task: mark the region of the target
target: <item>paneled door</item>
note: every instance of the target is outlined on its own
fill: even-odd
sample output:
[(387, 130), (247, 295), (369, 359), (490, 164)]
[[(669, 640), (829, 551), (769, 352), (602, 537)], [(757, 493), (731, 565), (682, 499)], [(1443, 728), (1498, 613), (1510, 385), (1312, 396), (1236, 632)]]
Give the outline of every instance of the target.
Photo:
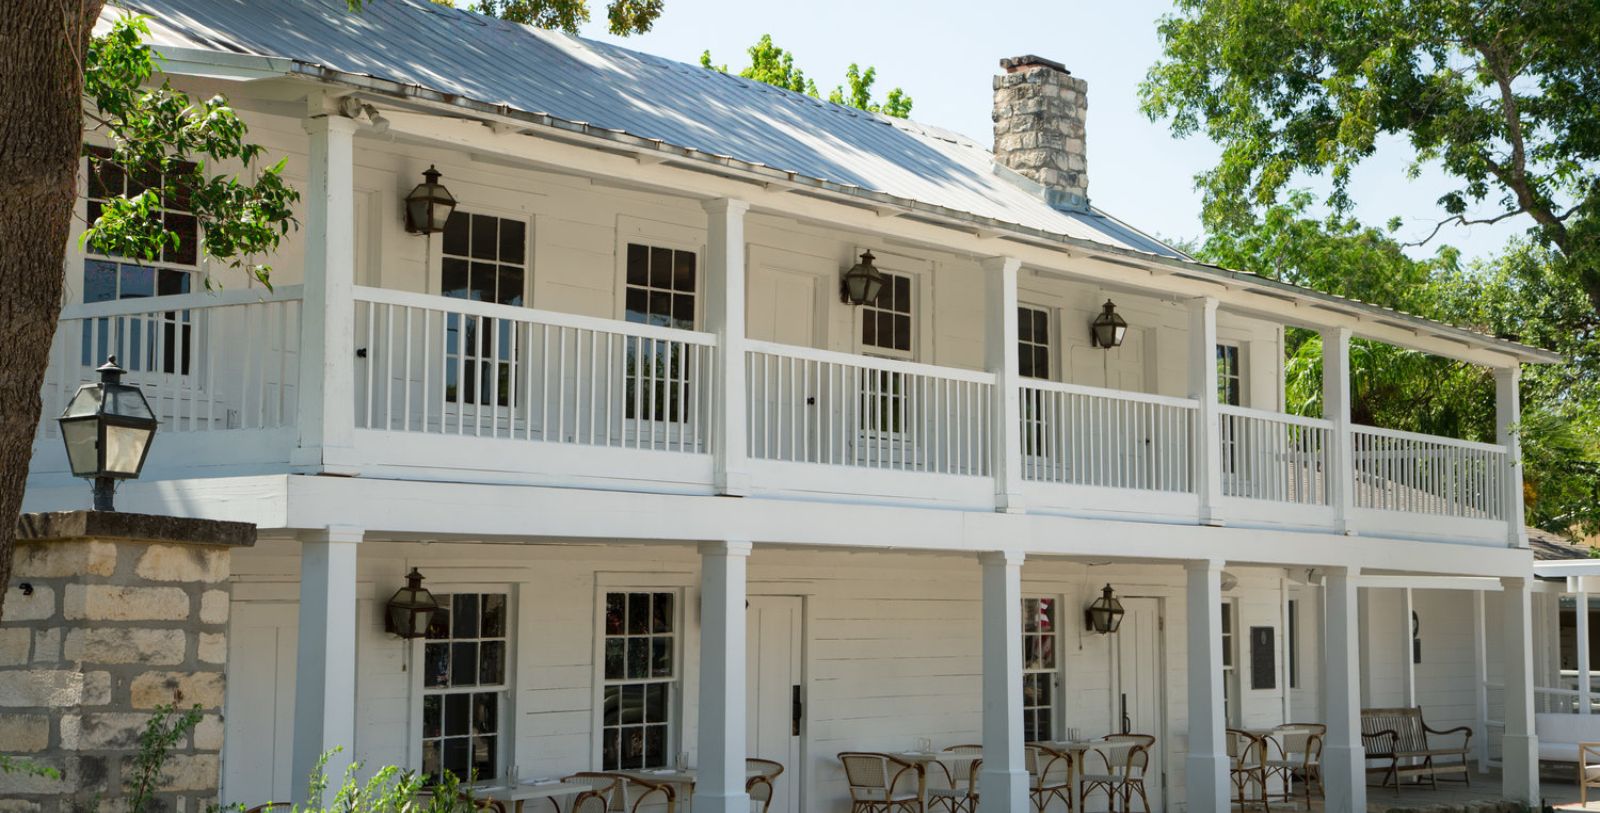
[[(824, 382), (816, 379), (811, 364), (779, 361), (750, 370), (748, 384), (755, 397), (766, 400), (751, 417), (750, 432), (761, 457), (785, 461), (815, 462), (816, 448), (804, 439), (818, 438), (818, 404), (829, 404)], [(759, 265), (752, 266), (748, 279), (746, 333), (751, 339), (805, 348), (814, 347), (817, 275)]]
[(1153, 735), (1158, 739), (1151, 752), (1145, 782), (1152, 810), (1163, 810), (1162, 796), (1164, 763), (1163, 757), (1167, 736), (1164, 724), (1164, 666), (1161, 654), (1161, 603), (1158, 598), (1122, 598), (1126, 613), (1118, 632), (1113, 637), (1115, 654), (1112, 660), (1112, 731)]
[(775, 782), (771, 813), (799, 813), (803, 770), (801, 762), (801, 736), (805, 698), (802, 661), (803, 619), (802, 600), (799, 596), (753, 596), (748, 599), (747, 622), (747, 749), (750, 756), (780, 762), (786, 770)]
[(269, 602), (237, 602), (232, 605), (228, 634), (229, 654), (226, 670), (226, 696), (222, 799), (225, 804), (241, 803), (248, 807), (271, 801), (290, 801), (292, 788), (291, 759), (298, 611), (294, 604)]

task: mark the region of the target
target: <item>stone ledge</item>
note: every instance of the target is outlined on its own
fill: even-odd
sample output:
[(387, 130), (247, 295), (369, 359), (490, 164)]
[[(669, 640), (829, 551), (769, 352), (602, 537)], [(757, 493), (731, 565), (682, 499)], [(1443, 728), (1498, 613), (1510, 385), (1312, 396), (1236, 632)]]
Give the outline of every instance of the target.
[(18, 541), (49, 541), (91, 539), (232, 547), (252, 547), (256, 540), (256, 527), (249, 523), (130, 513), (80, 510), (76, 511), (21, 514), (16, 529)]

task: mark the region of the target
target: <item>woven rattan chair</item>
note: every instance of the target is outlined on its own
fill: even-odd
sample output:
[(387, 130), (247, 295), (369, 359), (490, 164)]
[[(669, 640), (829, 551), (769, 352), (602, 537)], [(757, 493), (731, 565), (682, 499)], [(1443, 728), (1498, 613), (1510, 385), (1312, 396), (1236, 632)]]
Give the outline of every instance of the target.
[(1268, 781), (1275, 779), (1280, 782), (1282, 790), (1276, 795), (1286, 801), (1291, 801), (1296, 781), (1300, 784), (1309, 810), (1313, 789), (1320, 798), (1323, 794), (1320, 767), (1324, 726), (1307, 724), (1290, 724), (1274, 728), (1274, 736), (1266, 740), (1268, 748), (1265, 770)]
[(676, 805), (676, 791), (672, 784), (647, 780), (619, 772), (581, 772), (572, 775), (572, 779), (593, 780), (599, 779), (612, 782), (608, 810), (612, 813), (635, 813), (652, 804), (665, 804), (665, 813), (674, 813)]
[(1072, 756), (1039, 743), (1028, 743), (1024, 752), (1025, 767), (1029, 776), (1030, 799), (1036, 811), (1043, 813), (1052, 800), (1060, 800), (1069, 812), (1075, 808), (1072, 792), (1073, 760)]
[(771, 805), (775, 790), (774, 785), (775, 781), (784, 771), (784, 766), (776, 761), (753, 758), (747, 758), (746, 763), (747, 770), (759, 772), (747, 780), (746, 790), (751, 800), (751, 813), (767, 813)]
[[(978, 798), (978, 777), (982, 763), (982, 759), (973, 759), (964, 766), (952, 770), (951, 766), (942, 761), (931, 763), (939, 767), (944, 785), (934, 785), (931, 780), (927, 792), (927, 806), (929, 810), (946, 809), (953, 813), (976, 813)], [(970, 744), (961, 744), (944, 748), (946, 753), (982, 754), (982, 745)]]
[[(1230, 761), (1229, 776), (1232, 786), (1235, 803), (1242, 808), (1254, 804), (1260, 804), (1265, 811), (1270, 811), (1270, 801), (1267, 794), (1267, 743), (1265, 738), (1237, 729), (1227, 729), (1225, 736), (1228, 756)], [(1253, 798), (1250, 793), (1252, 788), (1256, 791)]]
[(920, 772), (919, 766), (884, 753), (868, 752), (842, 752), (838, 756), (844, 768), (852, 802), (851, 813), (920, 813), (921, 801), (917, 792), (917, 783)]
[[(1085, 756), (1085, 772), (1081, 778), (1080, 809), (1086, 809), (1088, 797), (1095, 793), (1105, 793), (1109, 810), (1131, 811), (1133, 798), (1137, 796), (1145, 813), (1151, 810), (1145, 784), (1145, 776), (1149, 766), (1150, 750), (1156, 741), (1154, 735), (1136, 734), (1113, 734), (1100, 738), (1106, 742), (1128, 742), (1132, 744), (1119, 754), (1098, 750), (1089, 751)], [(1093, 773), (1088, 772), (1090, 755), (1098, 757), (1101, 769)]]
[[(621, 778), (600, 774), (580, 774), (564, 777), (563, 781), (581, 781), (595, 786), (593, 789), (579, 793), (573, 799), (566, 813), (609, 813), (614, 798), (620, 790)], [(556, 813), (562, 813), (562, 807), (557, 797), (550, 797), (548, 801)]]
[(245, 813), (271, 813), (271, 811), (280, 809), (287, 811), (292, 810), (294, 803), (286, 802), (268, 802), (246, 809)]
[(1580, 806), (1587, 808), (1587, 792), (1592, 787), (1600, 787), (1600, 742), (1579, 743), (1578, 782), (1580, 793)]

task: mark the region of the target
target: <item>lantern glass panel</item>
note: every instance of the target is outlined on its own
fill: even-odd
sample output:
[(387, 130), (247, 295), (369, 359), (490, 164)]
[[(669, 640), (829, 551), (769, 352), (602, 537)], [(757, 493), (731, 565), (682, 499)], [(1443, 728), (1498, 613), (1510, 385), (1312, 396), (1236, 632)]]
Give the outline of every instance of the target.
[(62, 417), (69, 418), (92, 416), (99, 412), (101, 405), (101, 387), (95, 383), (80, 388), (71, 401), (64, 412)]
[(90, 477), (95, 475), (99, 468), (98, 453), (98, 423), (92, 419), (81, 419), (62, 422), (61, 429), (67, 449), (70, 464), (74, 476)]
[(105, 429), (105, 447), (104, 471), (107, 476), (136, 477), (152, 433), (149, 429), (109, 425)]
[(107, 385), (103, 412), (107, 414), (147, 420), (153, 420), (154, 416), (142, 391), (136, 387), (119, 385)]

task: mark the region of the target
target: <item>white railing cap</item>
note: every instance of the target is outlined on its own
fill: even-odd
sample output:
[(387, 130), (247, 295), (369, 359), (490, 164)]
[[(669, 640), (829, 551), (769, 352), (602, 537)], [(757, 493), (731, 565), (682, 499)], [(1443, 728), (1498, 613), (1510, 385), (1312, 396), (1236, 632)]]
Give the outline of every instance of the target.
[(543, 325), (678, 342), (695, 345), (716, 346), (716, 334), (609, 319), (555, 312), (531, 308), (363, 286), (355, 286), (354, 301), (382, 304)]
[(748, 352), (846, 366), (912, 375), (990, 385), (995, 384), (995, 376), (989, 372), (968, 370), (893, 359), (889, 359), (748, 339), (745, 343)]
[(303, 297), (301, 285), (277, 287), (270, 291), (259, 288), (228, 289), (184, 294), (134, 298), (88, 303), (75, 303), (64, 306), (59, 317), (61, 321), (137, 315), (277, 302), (300, 301)]

